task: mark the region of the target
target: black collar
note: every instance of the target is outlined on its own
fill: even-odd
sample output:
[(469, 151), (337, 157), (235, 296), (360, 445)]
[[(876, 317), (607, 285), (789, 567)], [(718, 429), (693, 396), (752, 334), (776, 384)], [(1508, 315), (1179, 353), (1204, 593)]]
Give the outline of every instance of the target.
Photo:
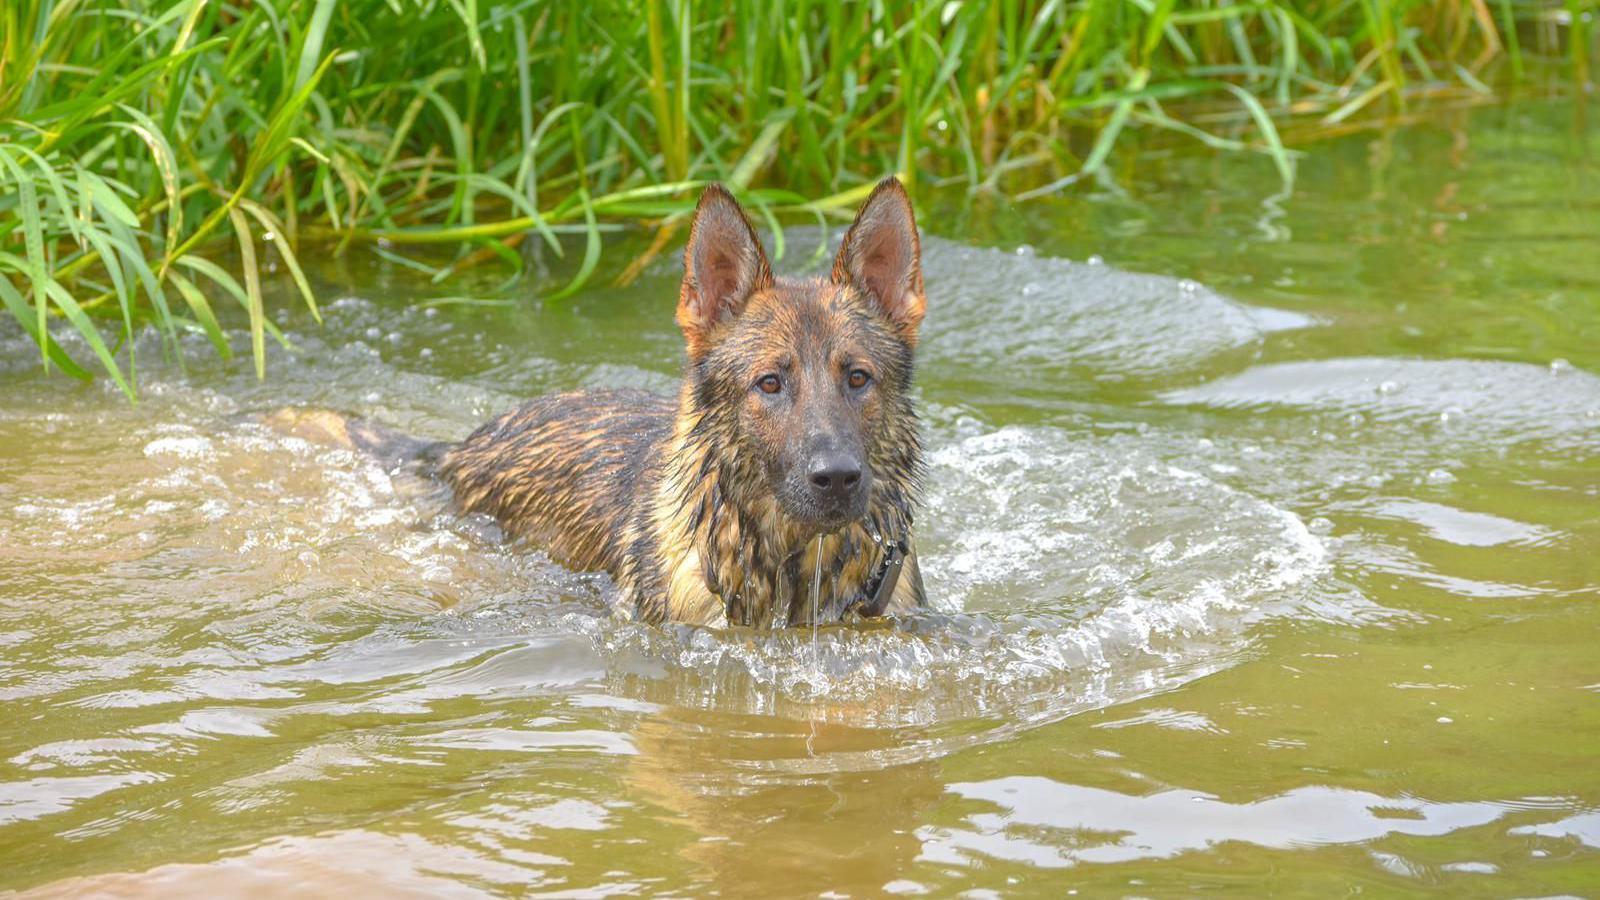
[(905, 542), (899, 539), (889, 538), (884, 541), (885, 550), (883, 558), (877, 570), (865, 586), (861, 597), (848, 607), (846, 611), (853, 608), (861, 615), (869, 617), (883, 616), (891, 600), (904, 567), (908, 549)]

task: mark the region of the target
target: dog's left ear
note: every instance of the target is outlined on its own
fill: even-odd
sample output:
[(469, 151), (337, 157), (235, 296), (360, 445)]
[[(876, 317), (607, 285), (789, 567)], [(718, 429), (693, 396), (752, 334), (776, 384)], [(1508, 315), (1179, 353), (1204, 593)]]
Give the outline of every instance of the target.
[(867, 294), (895, 327), (902, 339), (910, 346), (916, 347), (919, 326), (924, 317), (926, 304), (920, 261), (920, 242), (910, 198), (896, 177), (889, 177), (878, 184), (861, 209), (844, 239), (834, 263), (831, 277), (835, 284), (852, 284)]

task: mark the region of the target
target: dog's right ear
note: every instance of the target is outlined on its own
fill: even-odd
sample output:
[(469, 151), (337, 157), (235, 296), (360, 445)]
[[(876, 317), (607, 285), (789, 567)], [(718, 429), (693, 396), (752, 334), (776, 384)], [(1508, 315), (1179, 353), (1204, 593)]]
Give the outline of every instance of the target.
[(719, 326), (738, 317), (753, 294), (773, 284), (773, 277), (762, 246), (743, 210), (728, 191), (714, 182), (706, 188), (698, 203), (684, 255), (684, 273), (675, 319), (684, 333), (690, 359), (700, 359), (715, 342), (713, 338)]

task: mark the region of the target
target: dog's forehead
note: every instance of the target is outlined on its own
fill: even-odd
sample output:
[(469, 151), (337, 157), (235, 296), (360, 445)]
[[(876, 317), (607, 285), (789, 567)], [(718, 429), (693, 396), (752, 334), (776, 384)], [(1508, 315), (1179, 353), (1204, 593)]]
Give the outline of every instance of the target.
[(764, 341), (779, 342), (797, 351), (812, 349), (827, 350), (847, 343), (875, 339), (884, 329), (871, 308), (854, 289), (823, 279), (780, 279), (774, 285), (754, 298), (741, 318), (741, 330)]

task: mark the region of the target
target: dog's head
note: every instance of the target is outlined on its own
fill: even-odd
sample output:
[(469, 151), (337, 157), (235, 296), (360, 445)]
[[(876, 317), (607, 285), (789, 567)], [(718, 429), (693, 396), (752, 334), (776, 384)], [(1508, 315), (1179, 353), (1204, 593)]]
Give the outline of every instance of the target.
[(915, 416), (908, 398), (918, 331), (925, 310), (919, 240), (911, 204), (898, 180), (883, 180), (866, 201), (846, 235), (828, 278), (793, 280), (774, 277), (762, 247), (742, 209), (727, 191), (714, 184), (700, 198), (685, 254), (685, 272), (675, 319), (685, 333), (697, 408), (729, 415), (719, 437), (740, 444), (719, 449), (753, 462), (784, 515), (807, 531), (830, 531), (866, 514), (874, 489), (874, 465), (900, 458), (892, 444), (914, 439)]

